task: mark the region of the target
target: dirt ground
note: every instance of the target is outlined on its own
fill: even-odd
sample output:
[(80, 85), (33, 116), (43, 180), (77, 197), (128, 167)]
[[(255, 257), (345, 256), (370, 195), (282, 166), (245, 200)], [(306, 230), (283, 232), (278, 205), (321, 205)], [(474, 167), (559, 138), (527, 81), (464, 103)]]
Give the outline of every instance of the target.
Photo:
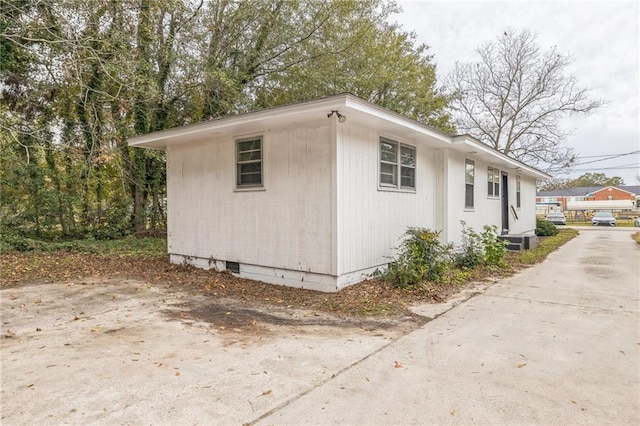
[[(64, 282), (77, 283), (92, 279), (115, 278), (136, 280), (152, 285), (204, 295), (219, 303), (227, 304), (232, 300), (238, 302), (236, 306), (252, 309), (278, 309), (284, 307), (315, 310), (334, 314), (342, 318), (359, 317), (402, 317), (410, 314), (409, 305), (416, 303), (441, 302), (464, 288), (466, 284), (434, 284), (425, 283), (415, 291), (394, 288), (390, 283), (377, 280), (369, 280), (347, 288), (337, 293), (326, 293), (267, 284), (235, 277), (230, 274), (204, 270), (188, 266), (170, 264), (166, 255), (145, 257), (131, 256), (113, 256), (87, 253), (65, 252), (39, 253), (13, 253), (0, 254), (0, 288), (10, 288), (33, 284)], [(482, 270), (477, 275), (482, 276)]]
[[(436, 304), (463, 290), (463, 286), (455, 285), (422, 288), (418, 293), (399, 291), (383, 281), (366, 282), (331, 294), (271, 285), (237, 278), (229, 274), (170, 264), (164, 256), (142, 257), (58, 252), (50, 253), (3, 253), (0, 257), (1, 424), (238, 424), (249, 423), (275, 408), (320, 385), (432, 319), (439, 309), (449, 309), (452, 303)], [(413, 314), (410, 308), (417, 303), (429, 303), (428, 313)], [(468, 284), (467, 297), (475, 291)]]
[(210, 298), (205, 291), (189, 291), (166, 284), (154, 284), (141, 280), (101, 277), (6, 286), (0, 292), (2, 308), (1, 341), (2, 369), (1, 424), (196, 424), (200, 423), (237, 424), (247, 423), (309, 388), (309, 384), (322, 384), (346, 368), (429, 320), (416, 315), (370, 318), (337, 316), (323, 310), (242, 302), (228, 297)]

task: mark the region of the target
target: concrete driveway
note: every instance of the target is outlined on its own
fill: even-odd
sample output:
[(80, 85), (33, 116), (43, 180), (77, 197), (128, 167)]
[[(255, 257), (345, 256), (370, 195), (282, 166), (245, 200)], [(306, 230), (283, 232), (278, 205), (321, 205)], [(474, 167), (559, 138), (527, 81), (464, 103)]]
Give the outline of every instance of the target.
[(263, 417), (259, 424), (622, 424), (637, 425), (640, 421), (640, 331), (639, 324), (640, 250), (630, 238), (631, 231), (587, 229), (540, 265), (496, 284), (482, 294), (461, 304), (349, 369), (335, 379)]
[[(420, 327), (409, 319), (401, 323), (345, 322), (312, 311), (280, 311), (258, 316), (259, 321), (242, 322), (242, 309), (227, 311), (209, 300), (135, 282), (108, 280), (40, 285), (2, 290), (2, 360), (1, 424), (535, 424), (637, 424), (640, 417), (640, 349), (639, 302), (640, 250), (630, 238), (631, 230), (587, 229), (542, 264), (496, 284), (456, 306), (419, 306), (415, 311), (433, 319)], [(239, 316), (236, 325), (219, 326), (218, 319)]]

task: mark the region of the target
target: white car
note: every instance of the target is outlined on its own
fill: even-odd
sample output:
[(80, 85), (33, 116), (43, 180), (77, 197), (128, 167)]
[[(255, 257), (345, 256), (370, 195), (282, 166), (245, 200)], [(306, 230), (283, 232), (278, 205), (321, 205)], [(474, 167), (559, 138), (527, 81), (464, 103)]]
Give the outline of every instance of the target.
[(546, 215), (545, 219), (557, 225), (566, 225), (566, 218), (563, 213), (559, 212), (560, 213), (550, 213)]
[(603, 211), (599, 211), (594, 214), (592, 221), (592, 225), (596, 226), (599, 225), (603, 225), (616, 226), (616, 219), (611, 212)]

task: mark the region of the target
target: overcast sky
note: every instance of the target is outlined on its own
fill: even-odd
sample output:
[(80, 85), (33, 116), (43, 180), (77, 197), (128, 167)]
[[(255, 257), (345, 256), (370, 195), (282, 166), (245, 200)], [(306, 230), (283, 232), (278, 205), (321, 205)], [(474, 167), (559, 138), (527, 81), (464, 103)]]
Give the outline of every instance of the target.
[[(560, 52), (572, 54), (575, 60), (569, 71), (576, 76), (580, 85), (591, 89), (591, 97), (608, 100), (608, 105), (586, 117), (566, 119), (563, 125), (574, 132), (567, 142), (582, 157), (589, 157), (610, 154), (623, 154), (640, 150), (640, 60), (640, 9), (638, 1), (520, 1), (498, 2), (476, 1), (415, 1), (397, 0), (404, 12), (393, 17), (407, 31), (415, 31), (418, 41), (429, 46), (440, 79), (452, 69), (455, 62), (474, 62), (478, 59), (476, 48), (482, 43), (494, 40), (508, 28), (517, 30), (528, 29), (536, 33), (540, 45), (544, 50), (556, 45)], [(571, 176), (575, 177), (587, 172), (597, 172), (624, 178), (626, 185), (640, 185), (635, 175), (640, 175), (640, 153), (609, 160), (575, 166)], [(603, 157), (578, 159), (579, 162), (598, 160)], [(610, 167), (616, 168), (604, 170), (595, 170)]]

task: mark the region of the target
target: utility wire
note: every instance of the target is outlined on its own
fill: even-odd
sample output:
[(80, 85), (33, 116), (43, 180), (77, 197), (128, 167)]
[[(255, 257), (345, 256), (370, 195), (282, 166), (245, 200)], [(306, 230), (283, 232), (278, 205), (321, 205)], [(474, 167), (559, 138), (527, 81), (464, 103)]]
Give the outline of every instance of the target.
[[(618, 154), (614, 154), (602, 159), (587, 161), (580, 163), (576, 163), (575, 166), (588, 164), (605, 161), (630, 155), (640, 153), (640, 149), (639, 151), (635, 151), (627, 153)], [(586, 158), (588, 157), (584, 157), (582, 158)]]
[(629, 164), (618, 166), (606, 167), (594, 168), (572, 169), (572, 172), (585, 172), (603, 170), (615, 170), (636, 169), (640, 169), (640, 163), (635, 163), (637, 164)]
[(640, 152), (640, 151), (633, 151), (633, 152), (618, 154), (603, 154), (599, 155), (583, 156), (577, 156), (576, 159), (580, 159), (595, 158), (605, 157), (621, 155), (631, 155), (631, 154)]

